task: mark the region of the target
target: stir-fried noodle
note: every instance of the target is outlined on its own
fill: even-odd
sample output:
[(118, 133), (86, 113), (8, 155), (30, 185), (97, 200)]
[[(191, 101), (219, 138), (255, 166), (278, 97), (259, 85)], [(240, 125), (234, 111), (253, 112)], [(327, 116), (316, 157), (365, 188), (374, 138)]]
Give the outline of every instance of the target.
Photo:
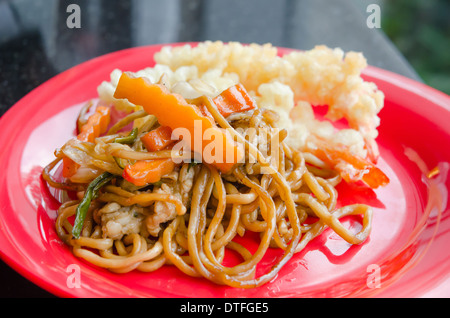
[[(358, 204), (337, 208), (337, 192), (335, 187), (342, 179), (340, 172), (314, 153), (294, 148), (286, 142), (289, 131), (278, 128), (279, 115), (275, 111), (257, 107), (225, 117), (219, 110), (214, 100), (206, 95), (199, 98), (186, 99), (186, 103), (200, 109), (243, 150), (243, 159), (226, 172), (213, 163), (199, 162), (192, 152), (182, 153), (173, 144), (151, 152), (146, 148), (143, 136), (164, 126), (145, 108), (138, 108), (114, 122), (90, 140), (80, 138), (71, 140), (55, 152), (56, 159), (43, 170), (43, 177), (51, 187), (76, 193), (78, 198), (61, 204), (56, 221), (56, 230), (60, 238), (73, 249), (73, 254), (95, 265), (119, 273), (134, 271), (151, 272), (167, 265), (175, 266), (189, 276), (204, 277), (213, 282), (241, 288), (253, 288), (269, 282), (294, 254), (303, 250), (311, 241), (329, 227), (350, 244), (361, 244), (371, 232), (372, 210), (368, 205)], [(141, 184), (123, 176), (129, 167), (139, 162), (161, 163), (171, 159), (171, 163), (158, 180)], [(267, 272), (257, 275), (257, 267), (269, 248), (280, 248), (284, 252)], [(340, 218), (351, 215), (362, 215), (362, 228), (359, 233), (353, 233), (342, 225)], [(243, 236), (248, 232), (259, 233), (259, 247), (251, 251), (233, 239)], [(57, 169), (71, 169), (66, 161), (76, 166), (76, 171), (61, 181), (54, 176)], [(237, 264), (226, 264), (226, 250), (234, 251), (242, 260)], [(79, 131), (90, 122), (81, 118), (88, 112), (84, 109), (80, 112)]]

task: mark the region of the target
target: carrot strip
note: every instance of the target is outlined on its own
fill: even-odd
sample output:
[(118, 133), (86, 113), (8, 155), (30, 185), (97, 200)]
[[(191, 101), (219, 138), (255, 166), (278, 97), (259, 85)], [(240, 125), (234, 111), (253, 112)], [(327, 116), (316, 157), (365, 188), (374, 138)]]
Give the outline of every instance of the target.
[(213, 100), (219, 111), (225, 118), (230, 115), (237, 112), (242, 112), (250, 110), (256, 108), (256, 104), (252, 97), (248, 93), (241, 83), (236, 85), (232, 86), (224, 91), (216, 97)]
[(319, 143), (318, 149), (308, 149), (308, 151), (312, 153), (336, 170), (339, 171), (344, 180), (351, 183), (352, 182), (362, 181), (371, 188), (376, 188), (387, 185), (390, 181), (388, 177), (377, 167), (370, 161), (354, 155), (344, 146), (338, 147), (331, 147), (323, 143)]
[(71, 178), (77, 171), (80, 165), (78, 164), (68, 157), (64, 157), (63, 160), (62, 176), (65, 178)]
[[(143, 78), (135, 78), (127, 73), (123, 73), (120, 79), (115, 92), (114, 97), (118, 99), (127, 99), (133, 104), (142, 106), (147, 113), (155, 115), (158, 119), (160, 125), (169, 127), (173, 130), (180, 128), (188, 129), (190, 140), (185, 140), (189, 143), (190, 149), (202, 156), (202, 160), (215, 166), (223, 173), (229, 172), (235, 164), (239, 162), (243, 157), (242, 151), (235, 145), (233, 140), (222, 130), (217, 127), (213, 120), (203, 115), (195, 105), (189, 104), (180, 94), (173, 94), (163, 85), (157, 84), (153, 84)], [(211, 148), (215, 150), (214, 154), (208, 154), (204, 151), (206, 147)], [(204, 138), (205, 132), (210, 136), (214, 136), (211, 141)]]
[[(97, 137), (106, 132), (110, 121), (111, 108), (103, 106), (98, 106), (94, 114), (92, 114), (80, 129), (80, 131), (77, 137), (78, 140), (88, 142), (94, 142)], [(63, 167), (62, 174), (64, 178), (69, 178), (73, 176), (78, 171), (79, 165), (71, 159), (67, 157), (63, 159)]]
[(126, 166), (123, 172), (123, 178), (137, 186), (145, 186), (146, 184), (158, 182), (162, 176), (166, 175), (173, 171), (175, 167), (175, 163), (169, 158), (165, 159), (142, 160), (135, 163), (131, 165)]
[(165, 149), (165, 148), (169, 146), (176, 141), (171, 139), (172, 131), (171, 127), (165, 126), (161, 126), (147, 133), (140, 138), (142, 142), (146, 148), (149, 152), (153, 152)]
[(110, 122), (110, 108), (103, 106), (97, 106), (95, 113), (90, 116), (85, 124), (81, 127), (81, 131), (78, 135), (77, 138), (82, 141), (93, 142), (98, 137), (106, 131), (108, 126)]

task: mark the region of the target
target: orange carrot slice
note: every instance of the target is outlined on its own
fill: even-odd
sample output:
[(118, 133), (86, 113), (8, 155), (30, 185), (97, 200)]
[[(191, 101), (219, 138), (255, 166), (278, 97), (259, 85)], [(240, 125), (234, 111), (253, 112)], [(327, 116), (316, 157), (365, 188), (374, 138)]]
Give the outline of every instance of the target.
[[(90, 116), (85, 124), (81, 128), (81, 130), (77, 137), (78, 140), (88, 142), (94, 142), (97, 137), (106, 132), (107, 129), (110, 122), (111, 108), (104, 106), (98, 106), (95, 112)], [(73, 176), (78, 171), (79, 165), (75, 162), (69, 158), (65, 157), (63, 160), (63, 167), (62, 174), (64, 178), (69, 178)]]
[(248, 93), (241, 83), (236, 85), (232, 86), (224, 91), (216, 97), (213, 100), (218, 110), (222, 115), (222, 116), (227, 117), (232, 114), (238, 112), (244, 112), (256, 108), (256, 104), (252, 97)]
[(330, 146), (323, 142), (324, 143), (319, 142), (317, 149), (309, 149), (307, 150), (339, 172), (344, 180), (351, 183), (354, 182), (361, 181), (372, 188), (376, 188), (387, 185), (390, 181), (388, 177), (377, 167), (370, 161), (352, 154), (345, 146)]
[(168, 174), (173, 171), (175, 167), (175, 163), (169, 158), (165, 159), (142, 160), (135, 163), (131, 165), (126, 166), (123, 172), (123, 178), (137, 186), (145, 186), (146, 184), (153, 183), (160, 181), (161, 177)]
[(171, 139), (172, 131), (171, 127), (165, 126), (161, 126), (147, 133), (140, 138), (146, 149), (150, 152), (158, 151), (166, 148), (170, 145), (176, 141)]
[[(120, 79), (115, 92), (114, 97), (118, 99), (127, 99), (133, 104), (142, 106), (149, 114), (155, 115), (158, 119), (160, 125), (170, 127), (173, 131), (178, 128), (188, 129), (190, 140), (187, 140), (191, 150), (202, 156), (202, 160), (215, 166), (223, 173), (229, 172), (235, 164), (239, 162), (243, 157), (243, 153), (229, 136), (222, 130), (217, 127), (213, 120), (203, 115), (197, 106), (188, 103), (181, 95), (172, 93), (163, 85), (157, 84), (153, 84), (143, 78), (136, 78), (127, 73), (123, 73)], [(216, 150), (213, 155), (207, 151), (204, 151), (206, 147)], [(210, 136), (215, 136), (212, 139), (204, 138), (205, 132)]]

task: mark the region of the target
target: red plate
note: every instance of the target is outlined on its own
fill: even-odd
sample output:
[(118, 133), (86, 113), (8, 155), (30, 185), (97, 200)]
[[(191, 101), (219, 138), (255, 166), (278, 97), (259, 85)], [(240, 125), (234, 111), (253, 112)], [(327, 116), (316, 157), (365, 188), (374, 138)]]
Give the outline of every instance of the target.
[[(114, 68), (135, 71), (154, 64), (152, 55), (161, 49), (160, 45), (125, 50), (103, 56), (77, 66), (55, 77), (28, 94), (5, 114), (0, 121), (1, 148), (0, 161), (0, 254), (4, 261), (26, 278), (50, 292), (63, 297), (326, 297), (450, 297), (450, 248), (450, 222), (447, 198), (449, 185), (448, 176), (450, 157), (450, 97), (422, 84), (378, 68), (368, 67), (364, 72), (365, 79), (376, 83), (386, 96), (385, 106), (380, 114), (382, 121), (378, 140), (381, 152), (380, 167), (392, 181), (387, 187), (373, 191), (340, 185), (339, 192), (341, 203), (366, 203), (374, 206), (373, 230), (367, 242), (358, 246), (351, 246), (328, 229), (302, 252), (294, 256), (271, 282), (259, 288), (246, 290), (214, 285), (204, 279), (189, 278), (173, 267), (165, 267), (153, 273), (134, 272), (118, 275), (88, 264), (74, 257), (66, 246), (59, 241), (54, 229), (57, 204), (52, 198), (40, 177), (41, 170), (53, 157), (53, 152), (73, 135), (76, 115), (82, 103), (97, 96), (96, 88), (103, 80), (109, 80), (109, 75)], [(263, 261), (262, 267), (268, 267), (280, 253), (276, 251), (269, 251)], [(79, 288), (73, 286), (73, 263), (81, 268)], [(347, 218), (342, 222), (356, 231), (360, 225), (357, 219)], [(439, 168), (439, 174), (427, 179), (427, 173), (435, 167)], [(285, 54), (289, 49), (280, 49)]]

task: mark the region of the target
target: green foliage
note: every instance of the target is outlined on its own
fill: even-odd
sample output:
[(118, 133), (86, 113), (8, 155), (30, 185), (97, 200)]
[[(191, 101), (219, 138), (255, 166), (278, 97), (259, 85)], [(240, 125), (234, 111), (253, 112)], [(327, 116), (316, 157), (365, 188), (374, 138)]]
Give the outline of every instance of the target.
[(408, 60), (427, 84), (450, 95), (450, 1), (446, 0), (387, 0), (383, 3), (382, 26), (384, 31)]

